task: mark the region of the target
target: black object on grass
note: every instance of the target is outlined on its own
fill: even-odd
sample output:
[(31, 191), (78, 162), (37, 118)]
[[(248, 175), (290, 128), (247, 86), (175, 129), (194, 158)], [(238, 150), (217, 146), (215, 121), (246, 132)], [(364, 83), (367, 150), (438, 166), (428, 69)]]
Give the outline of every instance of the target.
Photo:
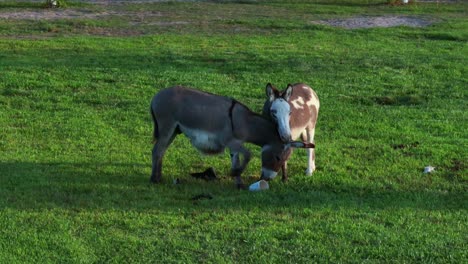
[(203, 199), (211, 199), (209, 200), (213, 199), (212, 195), (208, 194), (203, 194), (205, 193), (197, 195), (196, 195), (191, 198), (191, 199), (195, 201)]
[(212, 167), (210, 167), (203, 172), (197, 173), (191, 173), (191, 176), (198, 179), (202, 179), (208, 181), (212, 181), (217, 179), (216, 173)]

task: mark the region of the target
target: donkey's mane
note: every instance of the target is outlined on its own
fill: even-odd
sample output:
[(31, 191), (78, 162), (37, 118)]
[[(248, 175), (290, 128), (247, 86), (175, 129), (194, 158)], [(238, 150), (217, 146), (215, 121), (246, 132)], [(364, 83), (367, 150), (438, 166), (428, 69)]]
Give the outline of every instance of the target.
[(272, 121), (268, 118), (262, 115), (252, 111), (249, 107), (244, 104), (233, 98), (229, 98), (231, 99), (237, 104), (241, 106), (246, 109), (249, 114), (250, 115), (254, 116), (259, 117), (267, 121), (271, 122)]
[(215, 94), (211, 92), (206, 91), (197, 89), (192, 87), (187, 87), (178, 85), (174, 87), (177, 87), (187, 89), (200, 93), (202, 93), (219, 97), (223, 97), (226, 99), (231, 100), (236, 103), (235, 104), (243, 107), (249, 114), (250, 115), (254, 116), (259, 117), (267, 121), (272, 122), (272, 120), (267, 117), (266, 117), (261, 114), (256, 113), (254, 112), (247, 106), (243, 103), (234, 98), (217, 94)]

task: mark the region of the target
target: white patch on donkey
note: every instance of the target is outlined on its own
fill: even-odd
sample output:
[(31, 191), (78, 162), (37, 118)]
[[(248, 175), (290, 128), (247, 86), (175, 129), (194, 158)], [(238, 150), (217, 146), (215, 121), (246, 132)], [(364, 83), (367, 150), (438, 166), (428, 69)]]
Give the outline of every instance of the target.
[(296, 100), (291, 101), (291, 105), (292, 104), (294, 108), (299, 109), (303, 109), (304, 107), (304, 101), (302, 97), (299, 97), (295, 99)]
[(219, 153), (223, 151), (224, 147), (218, 141), (218, 135), (205, 131), (197, 129), (192, 129), (179, 125), (181, 130), (190, 140), (193, 146), (197, 149), (205, 154)]

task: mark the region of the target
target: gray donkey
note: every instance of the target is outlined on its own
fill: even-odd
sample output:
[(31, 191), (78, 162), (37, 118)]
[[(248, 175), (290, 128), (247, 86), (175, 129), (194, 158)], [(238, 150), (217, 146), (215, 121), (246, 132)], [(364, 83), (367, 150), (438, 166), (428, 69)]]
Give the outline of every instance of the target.
[(250, 152), (243, 145), (244, 141), (262, 147), (262, 163), (261, 178), (267, 180), (274, 178), (284, 162), (288, 159), (292, 148), (313, 148), (314, 144), (295, 141), (284, 143), (279, 136), (274, 123), (258, 114), (253, 113), (248, 107), (233, 99), (179, 86), (176, 86), (162, 90), (153, 97), (151, 104), (151, 113), (154, 123), (154, 134), (155, 143), (152, 153), (152, 172), (150, 180), (156, 183), (161, 181), (162, 163), (165, 152), (177, 135), (182, 133), (190, 139), (192, 145), (201, 152), (205, 154), (218, 154), (224, 152), (225, 148), (229, 148), (231, 155), (231, 176), (235, 177), (236, 183), (239, 188), (245, 188), (241, 179), (241, 175), (251, 158)]

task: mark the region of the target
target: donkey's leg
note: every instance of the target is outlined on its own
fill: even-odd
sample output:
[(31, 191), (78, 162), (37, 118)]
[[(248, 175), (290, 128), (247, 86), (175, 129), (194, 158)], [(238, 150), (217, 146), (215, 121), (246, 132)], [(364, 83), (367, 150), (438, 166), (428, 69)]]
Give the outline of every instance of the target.
[(231, 150), (231, 171), (230, 173), (232, 177), (235, 177), (235, 181), (238, 188), (241, 189), (245, 188), (242, 181), (241, 176), (242, 171), (243, 171), (240, 159), (240, 153), (238, 152), (233, 152), (233, 150)]
[(285, 161), (281, 168), (282, 170), (282, 181), (285, 182), (288, 180), (287, 169), (287, 161)]
[(287, 164), (289, 159), (291, 156), (293, 152), (293, 150), (291, 147), (290, 152), (287, 158), (286, 158), (284, 163), (281, 168), (282, 172), (282, 181), (285, 182), (288, 180)]
[(166, 130), (162, 133), (160, 133), (156, 143), (153, 148), (152, 153), (152, 171), (150, 181), (154, 183), (158, 183), (161, 182), (162, 166), (163, 157), (167, 149), (174, 139), (176, 135), (175, 130), (176, 126), (175, 125), (170, 129)]
[[(250, 153), (241, 143), (237, 142), (233, 142), (228, 145), (229, 149), (230, 147), (231, 155), (231, 176), (235, 177), (235, 181), (238, 188), (240, 189), (244, 189), (246, 188), (243, 183), (241, 177), (242, 172), (244, 171), (251, 158), (251, 154)], [(242, 155), (242, 159), (240, 159), (240, 154)]]
[[(316, 168), (315, 163), (315, 148), (309, 148), (307, 149), (308, 161), (308, 165), (306, 170), (306, 174), (307, 176), (311, 176), (313, 172), (314, 172)], [(315, 128), (313, 124), (309, 124), (306, 128), (302, 135), (303, 142), (304, 141), (310, 143), (314, 143)]]
[(237, 152), (232, 152), (232, 150), (230, 150), (231, 164), (231, 171), (233, 171), (240, 168), (240, 160), (239, 153)]

